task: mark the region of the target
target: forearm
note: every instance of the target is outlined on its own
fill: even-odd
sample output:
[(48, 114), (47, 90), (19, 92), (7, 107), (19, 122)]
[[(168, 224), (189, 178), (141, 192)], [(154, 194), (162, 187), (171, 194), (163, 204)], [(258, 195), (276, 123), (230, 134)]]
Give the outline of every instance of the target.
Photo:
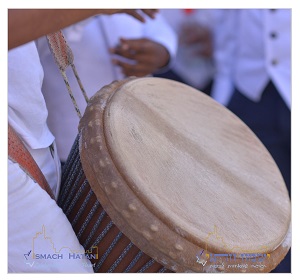
[(100, 13), (110, 13), (111, 10), (82, 9), (81, 9), (8, 9), (8, 49), (10, 49), (29, 42), (49, 33), (54, 32), (70, 25), (77, 22)]

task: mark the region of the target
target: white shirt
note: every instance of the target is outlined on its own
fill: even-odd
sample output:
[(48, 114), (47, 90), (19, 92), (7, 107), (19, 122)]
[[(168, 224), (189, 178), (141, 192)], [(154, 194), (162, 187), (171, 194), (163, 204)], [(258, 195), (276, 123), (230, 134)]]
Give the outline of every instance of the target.
[[(29, 43), (9, 51), (8, 56), (8, 118), (9, 122), (16, 131), (22, 138), (28, 146), (34, 149), (49, 147), (50, 144), (54, 141), (54, 137), (51, 133), (47, 126), (46, 120), (48, 115), (46, 105), (41, 90), (43, 78), (43, 72), (37, 51), (34, 43)], [(26, 52), (27, 56), (24, 56), (24, 52)]]
[(47, 120), (48, 114), (46, 104), (43, 96), (41, 90), (43, 78), (43, 72), (35, 44), (32, 42), (16, 48), (9, 51), (8, 56), (8, 120), (10, 124), (19, 135), (42, 171), (54, 193), (57, 195), (59, 189), (60, 179), (60, 166), (57, 155), (52, 156), (48, 147), (54, 142), (54, 138), (47, 125)]
[[(75, 259), (68, 254), (74, 251), (84, 253), (83, 247), (79, 244), (78, 240), (70, 223), (63, 212), (42, 188), (27, 176), (18, 164), (8, 160), (8, 167), (9, 174), (8, 183), (8, 271), (16, 273), (84, 273), (93, 272), (90, 261), (86, 259)], [(33, 259), (33, 253), (41, 255), (45, 255), (48, 259)], [(59, 249), (67, 248), (63, 250)]]
[[(210, 58), (202, 57), (198, 54), (195, 55), (195, 48), (192, 46), (186, 46), (179, 43), (179, 45), (175, 61), (172, 67), (173, 71), (189, 84), (197, 88), (202, 88), (206, 86), (212, 80), (214, 73), (213, 60)], [(172, 27), (179, 37), (181, 33), (181, 29), (184, 24), (194, 24), (195, 26), (199, 24), (207, 28), (212, 29), (215, 21), (214, 14), (214, 10), (204, 9), (195, 9), (188, 11), (184, 9), (161, 9), (160, 11), (161, 13)]]
[[(68, 257), (70, 250), (85, 253), (73, 230), (71, 225), (62, 211), (46, 192), (25, 173), (18, 163), (8, 160), (8, 272), (65, 272), (82, 273), (93, 272), (90, 262), (85, 259), (76, 259)], [(8, 56), (8, 118), (9, 122), (23, 140), (28, 149), (44, 174), (56, 197), (59, 189), (60, 167), (57, 156), (53, 158), (48, 147), (54, 141), (54, 137), (49, 130), (46, 123), (47, 111), (41, 89), (43, 74), (35, 44), (32, 42), (9, 51)], [(33, 253), (49, 256), (57, 256), (53, 246), (57, 249), (65, 247), (70, 248), (61, 252), (60, 259), (32, 259)]]
[[(109, 84), (114, 80), (119, 80), (125, 78), (119, 67), (113, 65), (111, 61), (113, 57), (109, 52), (109, 48), (114, 47), (119, 43), (120, 38), (130, 39), (147, 38), (164, 45), (170, 53), (171, 58), (175, 57), (177, 46), (177, 39), (175, 34), (172, 30), (158, 14), (156, 20), (148, 20), (145, 24), (141, 23), (127, 15), (118, 14), (110, 16), (100, 16), (80, 23), (65, 29), (64, 34), (74, 54), (74, 63), (84, 87), (89, 97), (90, 97), (105, 85)], [(66, 160), (76, 136), (78, 132), (77, 128), (79, 120), (77, 116), (72, 103), (68, 95), (66, 87), (50, 52), (45, 38), (41, 38), (37, 42), (38, 49), (43, 67), (45, 72), (45, 77), (42, 90), (46, 101), (49, 112), (48, 123), (51, 130), (55, 135), (59, 153), (61, 160)], [(67, 69), (67, 75), (72, 89), (80, 109), (83, 115), (86, 105), (71, 69)]]
[[(216, 53), (218, 63), (220, 79), (226, 79), (231, 81), (237, 89), (250, 99), (256, 102), (260, 100), (263, 91), (269, 80), (272, 80), (278, 91), (288, 107), (291, 107), (291, 11), (288, 9), (271, 10), (267, 9), (246, 9), (242, 10), (229, 11), (230, 15), (227, 19), (230, 23), (232, 29), (221, 27), (218, 28), (219, 36), (224, 37), (217, 46), (218, 49)], [(231, 96), (228, 92), (228, 98), (224, 98), (225, 93), (221, 87), (217, 90), (213, 90), (213, 95), (218, 101), (222, 100), (226, 104)], [(223, 77), (220, 77), (220, 71), (223, 71)], [(231, 66), (232, 70), (228, 70)]]

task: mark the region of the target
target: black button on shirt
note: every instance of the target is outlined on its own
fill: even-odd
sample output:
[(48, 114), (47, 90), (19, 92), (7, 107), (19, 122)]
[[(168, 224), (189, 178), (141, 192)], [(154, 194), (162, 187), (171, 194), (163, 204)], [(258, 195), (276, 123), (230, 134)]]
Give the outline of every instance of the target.
[(274, 39), (278, 37), (276, 36), (278, 36), (276, 32), (271, 32), (270, 35), (271, 38)]

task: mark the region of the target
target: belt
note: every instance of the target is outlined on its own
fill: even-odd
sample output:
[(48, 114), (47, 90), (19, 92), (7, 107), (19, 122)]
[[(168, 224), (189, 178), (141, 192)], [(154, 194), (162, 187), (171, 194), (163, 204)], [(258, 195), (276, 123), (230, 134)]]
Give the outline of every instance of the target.
[[(26, 147), (18, 135), (12, 127), (8, 123), (8, 158), (14, 162), (18, 163), (25, 173), (43, 189), (47, 192), (52, 199), (55, 199), (52, 191), (45, 177), (39, 167)], [(51, 151), (51, 145), (50, 148)]]

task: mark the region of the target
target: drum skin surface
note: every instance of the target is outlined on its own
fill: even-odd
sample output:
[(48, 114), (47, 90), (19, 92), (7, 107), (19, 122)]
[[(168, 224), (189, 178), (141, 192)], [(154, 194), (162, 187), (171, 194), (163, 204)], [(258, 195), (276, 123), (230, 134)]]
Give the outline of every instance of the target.
[[(234, 254), (241, 264), (241, 253), (268, 254), (268, 258), (261, 261), (263, 268), (259, 270), (252, 267), (253, 260), (242, 260), (250, 265), (241, 272), (269, 272), (278, 265), (290, 248), (290, 200), (282, 177), (274, 161), (267, 150), (249, 128), (239, 119), (225, 108), (199, 91), (180, 83), (164, 79), (148, 77), (115, 82), (103, 88), (92, 97), (79, 126), (80, 144), (80, 155), (84, 171), (93, 190), (103, 207), (120, 230), (138, 247), (158, 262), (176, 272), (192, 271), (196, 272), (215, 271), (208, 265), (200, 265), (196, 257), (203, 249), (206, 253), (201, 256), (201, 260), (208, 261), (211, 254), (220, 254), (219, 262), (233, 264), (226, 254)], [(222, 270), (226, 272), (238, 272), (226, 264)]]

